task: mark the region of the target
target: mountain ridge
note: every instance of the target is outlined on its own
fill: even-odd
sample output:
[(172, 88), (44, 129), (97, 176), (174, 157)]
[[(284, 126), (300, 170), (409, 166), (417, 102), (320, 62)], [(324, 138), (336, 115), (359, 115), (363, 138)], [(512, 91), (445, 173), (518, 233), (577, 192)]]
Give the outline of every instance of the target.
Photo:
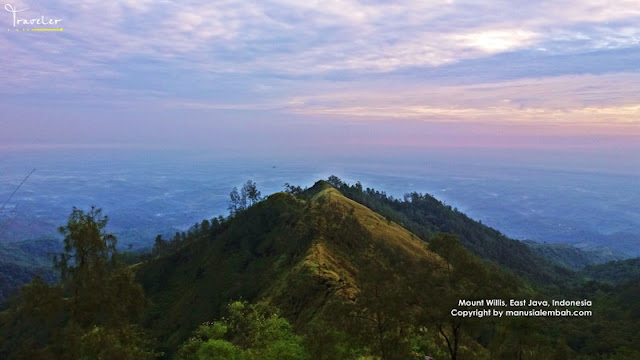
[[(138, 265), (139, 278), (157, 307), (152, 313), (172, 313), (172, 309), (184, 308), (186, 303), (201, 318), (214, 318), (228, 301), (237, 298), (253, 300), (261, 296), (280, 304), (317, 304), (303, 308), (283, 306), (283, 313), (298, 324), (311, 321), (333, 302), (329, 298), (336, 296), (353, 301), (359, 291), (356, 283), (358, 254), (366, 249), (365, 244), (382, 247), (402, 258), (429, 261), (442, 261), (439, 256), (429, 250), (427, 244), (411, 233), (360, 204), (345, 197), (335, 189), (319, 183), (308, 191), (309, 200), (302, 200), (286, 193), (277, 193), (235, 216), (223, 235), (209, 239), (202, 239), (186, 245), (174, 254)], [(176, 320), (169, 316), (155, 319), (153, 315), (148, 319), (152, 327), (167, 327), (171, 324), (179, 324), (178, 336), (166, 339), (171, 344), (178, 344), (192, 330), (183, 316)], [(178, 280), (190, 272), (197, 282), (206, 281), (208, 287), (182, 286), (188, 283)], [(209, 297), (212, 287), (217, 289), (230, 288), (224, 296)], [(246, 227), (256, 223), (266, 230), (266, 234), (259, 234)], [(168, 285), (156, 287), (158, 276)], [(243, 283), (242, 288), (234, 289), (233, 283)], [(210, 267), (215, 261), (217, 273)], [(182, 258), (190, 257), (189, 263)], [(249, 262), (239, 259), (254, 259)], [(189, 266), (198, 263), (200, 267)], [(230, 276), (220, 276), (220, 272)]]

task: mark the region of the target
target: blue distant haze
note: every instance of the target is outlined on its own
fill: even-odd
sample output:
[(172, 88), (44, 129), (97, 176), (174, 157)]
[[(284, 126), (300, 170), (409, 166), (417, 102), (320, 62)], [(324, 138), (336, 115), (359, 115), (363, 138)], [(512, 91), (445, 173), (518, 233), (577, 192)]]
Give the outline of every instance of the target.
[[(640, 198), (637, 168), (623, 168), (594, 156), (590, 163), (580, 162), (580, 156), (540, 151), (522, 151), (518, 154), (474, 149), (460, 149), (421, 151), (375, 149), (364, 154), (358, 153), (328, 156), (295, 154), (274, 156), (259, 154), (252, 158), (224, 153), (129, 149), (71, 149), (7, 151), (0, 153), (0, 198), (3, 202), (32, 168), (37, 169), (0, 214), (0, 241), (9, 242), (56, 236), (56, 228), (64, 223), (73, 205), (87, 210), (92, 204), (101, 207), (110, 218), (109, 229), (119, 236), (121, 245), (133, 244), (137, 248), (149, 246), (157, 234), (169, 235), (181, 231), (204, 219), (227, 214), (228, 193), (248, 179), (254, 179), (264, 195), (282, 190), (285, 182), (306, 186), (334, 174), (351, 183), (359, 181), (366, 187), (373, 187), (395, 197), (411, 191), (426, 192), (514, 238), (554, 243), (563, 242), (586, 248), (606, 247), (632, 255), (640, 255)], [(620, 247), (617, 243), (638, 245)]]

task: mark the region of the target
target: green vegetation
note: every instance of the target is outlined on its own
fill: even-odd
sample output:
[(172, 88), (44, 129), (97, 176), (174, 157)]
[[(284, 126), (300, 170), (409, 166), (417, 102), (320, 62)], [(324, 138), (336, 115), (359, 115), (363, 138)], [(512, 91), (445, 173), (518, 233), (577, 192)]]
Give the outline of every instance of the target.
[(388, 219), (401, 225), (422, 239), (427, 239), (439, 232), (456, 234), (464, 247), (481, 258), (494, 262), (507, 268), (524, 278), (539, 285), (549, 285), (561, 288), (566, 287), (573, 275), (570, 270), (551, 263), (541, 257), (523, 243), (506, 237), (498, 231), (470, 218), (456, 209), (451, 208), (430, 195), (414, 192), (405, 195), (403, 200), (396, 199), (374, 189), (368, 188), (364, 189), (360, 183), (350, 185), (345, 183), (333, 175), (327, 181), (347, 197), (364, 205)]
[[(230, 216), (204, 220), (167, 240), (158, 235), (151, 252), (126, 266), (116, 248), (116, 238), (105, 231), (108, 219), (93, 207), (88, 213), (74, 209), (66, 226), (59, 229), (65, 238), (63, 252), (54, 259), (60, 274), (60, 284), (50, 285), (38, 277), (22, 289), (0, 315), (0, 358), (7, 359), (154, 359), (362, 359), (423, 359), (427, 354), (437, 359), (637, 359), (640, 355), (636, 334), (640, 333), (640, 280), (633, 262), (609, 264), (612, 273), (589, 267), (579, 274), (548, 263), (524, 244), (507, 238), (426, 195), (414, 193), (399, 201), (359, 184), (349, 185), (334, 177), (306, 189), (286, 183), (285, 190), (262, 199), (254, 181), (230, 193)], [(450, 315), (461, 299), (564, 299), (592, 299), (593, 317), (529, 318), (457, 317)]]
[(617, 255), (606, 249), (596, 250), (582, 250), (570, 245), (564, 244), (544, 244), (528, 240), (523, 242), (532, 248), (540, 256), (554, 263), (574, 271), (578, 271), (589, 265), (595, 265), (623, 259), (623, 255)]
[(260, 200), (261, 196), (261, 192), (257, 188), (256, 182), (249, 180), (242, 186), (240, 193), (235, 186), (230, 194), (229, 209), (231, 216), (235, 215), (237, 212), (245, 210)]
[(622, 283), (640, 278), (640, 258), (636, 258), (632, 259), (622, 260), (605, 263), (606, 264), (591, 265), (584, 268), (581, 273), (585, 278), (610, 283)]
[(51, 265), (51, 255), (60, 251), (62, 246), (58, 240), (52, 239), (40, 239), (38, 240), (28, 241), (13, 243), (0, 243), (0, 304), (2, 304), (23, 285), (29, 282), (36, 274), (49, 283), (57, 282), (57, 275)]
[(253, 305), (243, 302), (236, 301), (228, 305), (228, 316), (223, 319), (210, 323), (203, 324), (194, 332), (194, 336), (182, 345), (176, 357), (181, 360), (201, 359), (206, 360), (260, 359), (267, 360), (304, 360), (310, 358), (304, 346), (302, 337), (295, 334), (291, 325), (287, 320), (279, 316), (276, 309), (264, 303), (260, 303)]
[(87, 213), (74, 208), (66, 226), (59, 228), (64, 237), (64, 252), (58, 254), (54, 260), (55, 267), (60, 271), (61, 282), (52, 286), (37, 277), (29, 284), (11, 301), (9, 309), (0, 315), (0, 357), (8, 359), (153, 359), (156, 354), (143, 332), (135, 323), (145, 304), (145, 297), (141, 286), (136, 282), (132, 270), (118, 262), (115, 236), (103, 231), (108, 221), (99, 209), (93, 208)]

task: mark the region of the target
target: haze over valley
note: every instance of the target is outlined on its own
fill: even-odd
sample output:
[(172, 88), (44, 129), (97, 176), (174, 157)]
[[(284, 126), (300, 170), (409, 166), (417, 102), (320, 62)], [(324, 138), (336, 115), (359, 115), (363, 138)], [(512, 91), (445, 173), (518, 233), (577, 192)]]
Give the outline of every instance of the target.
[(574, 157), (566, 158), (556, 157), (556, 164), (542, 165), (535, 157), (540, 151), (522, 151), (517, 159), (500, 156), (499, 152), (476, 150), (409, 149), (391, 154), (384, 152), (326, 157), (281, 155), (249, 157), (245, 155), (226, 157), (211, 151), (180, 151), (129, 149), (85, 149), (68, 149), (3, 151), (0, 166), (0, 199), (7, 199), (32, 168), (36, 170), (8, 203), (0, 216), (0, 241), (5, 243), (43, 238), (58, 237), (56, 228), (64, 223), (72, 207), (87, 208), (92, 205), (102, 207), (109, 216), (112, 229), (119, 237), (121, 247), (131, 244), (136, 248), (149, 247), (157, 234), (171, 235), (177, 231), (184, 231), (200, 220), (227, 214), (229, 191), (249, 179), (254, 179), (264, 195), (283, 190), (284, 182), (308, 187), (318, 179), (336, 175), (350, 183), (361, 182), (364, 187), (371, 187), (398, 198), (409, 192), (416, 191), (431, 194), (453, 207), (513, 238), (541, 242), (570, 244), (588, 250), (607, 249), (617, 256), (640, 256), (640, 195), (637, 176), (632, 168), (587, 168)]

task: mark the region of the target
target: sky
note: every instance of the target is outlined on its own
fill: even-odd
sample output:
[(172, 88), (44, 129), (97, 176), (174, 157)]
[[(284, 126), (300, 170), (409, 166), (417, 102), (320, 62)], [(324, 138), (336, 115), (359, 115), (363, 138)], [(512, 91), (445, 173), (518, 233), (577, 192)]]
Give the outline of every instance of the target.
[[(387, 148), (539, 148), (605, 150), (628, 158), (639, 155), (640, 133), (640, 2), (636, 0), (493, 1), (263, 0), (259, 1), (81, 0), (2, 1), (0, 12), (0, 149), (73, 146), (209, 148), (224, 151), (346, 151), (371, 146)], [(48, 22), (44, 25), (23, 25), (31, 19)], [(59, 29), (63, 31), (30, 31), (34, 28)]]

